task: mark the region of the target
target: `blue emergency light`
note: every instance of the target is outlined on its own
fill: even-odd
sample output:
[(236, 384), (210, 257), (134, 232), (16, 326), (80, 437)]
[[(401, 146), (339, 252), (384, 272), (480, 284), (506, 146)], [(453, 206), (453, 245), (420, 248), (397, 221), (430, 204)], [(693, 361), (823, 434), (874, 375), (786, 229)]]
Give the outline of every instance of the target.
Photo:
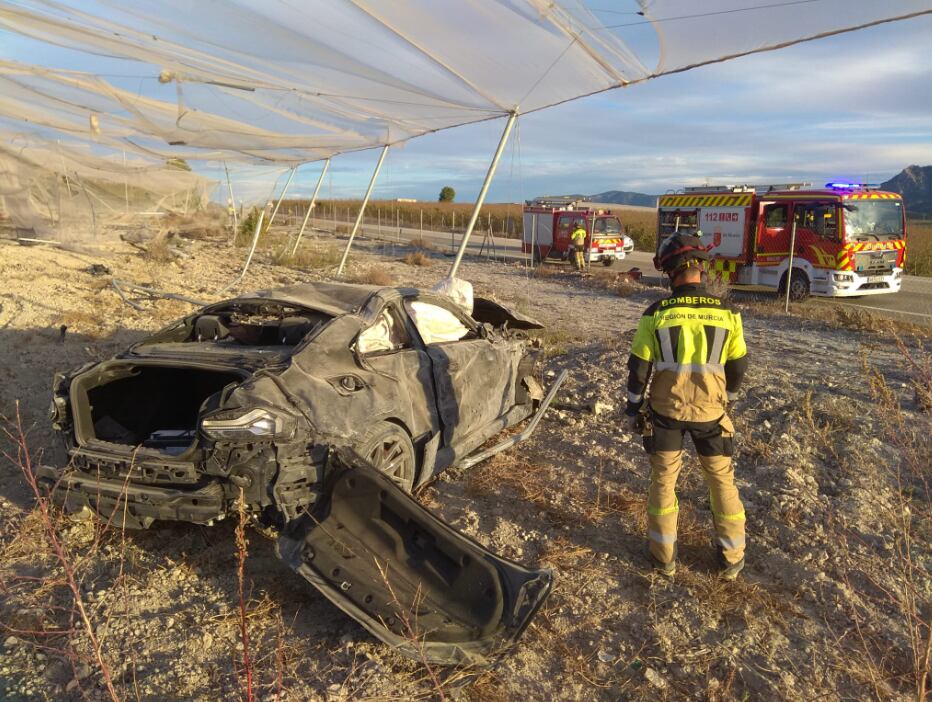
[(828, 182), (825, 187), (829, 189), (852, 190), (861, 189), (864, 185), (855, 183), (845, 182)]

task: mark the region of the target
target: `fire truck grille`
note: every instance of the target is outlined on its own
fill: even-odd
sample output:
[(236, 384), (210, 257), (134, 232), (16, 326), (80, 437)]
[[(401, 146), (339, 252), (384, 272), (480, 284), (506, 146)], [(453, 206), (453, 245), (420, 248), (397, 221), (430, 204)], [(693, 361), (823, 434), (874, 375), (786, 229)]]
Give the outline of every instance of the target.
[(888, 272), (895, 267), (897, 258), (897, 251), (882, 251), (880, 252), (860, 252), (854, 255), (854, 267), (856, 271), (863, 273)]

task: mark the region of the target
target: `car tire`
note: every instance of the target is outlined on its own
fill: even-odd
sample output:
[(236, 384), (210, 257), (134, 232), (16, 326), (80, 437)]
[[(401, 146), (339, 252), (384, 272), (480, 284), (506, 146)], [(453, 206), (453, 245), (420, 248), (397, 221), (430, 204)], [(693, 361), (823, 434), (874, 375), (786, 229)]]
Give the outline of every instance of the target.
[(408, 493), (413, 489), (417, 465), (416, 453), (412, 442), (405, 429), (398, 425), (384, 420), (376, 423), (354, 447), (358, 454)]
[(614, 264), (615, 260), (612, 256), (611, 258), (603, 258), (602, 261), (603, 266), (607, 267), (611, 267)]
[[(810, 282), (806, 273), (799, 269), (793, 268), (790, 280), (789, 296), (792, 301), (799, 302), (808, 298), (810, 294)], [(785, 296), (786, 292), (787, 278), (786, 272), (781, 279), (779, 290), (780, 295)]]

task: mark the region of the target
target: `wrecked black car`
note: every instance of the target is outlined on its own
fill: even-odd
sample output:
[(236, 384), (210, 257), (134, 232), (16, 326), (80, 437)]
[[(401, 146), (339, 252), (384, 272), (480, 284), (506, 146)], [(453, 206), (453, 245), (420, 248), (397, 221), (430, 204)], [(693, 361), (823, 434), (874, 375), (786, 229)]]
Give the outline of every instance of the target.
[(329, 283), (314, 283), (252, 294), (204, 307), (110, 359), (55, 378), (50, 418), (64, 440), (71, 461), (65, 469), (43, 466), (40, 476), (67, 511), (92, 513), (119, 526), (144, 529), (159, 519), (209, 524), (235, 513), (241, 496), (253, 521), (278, 535), (278, 554), (338, 606), (380, 638), (413, 655), (404, 612), (415, 613), (424, 652), (437, 662), (477, 661), (515, 640), (550, 591), (550, 572), (530, 570), (497, 557), (424, 510), (408, 493), (448, 466), (476, 462), (476, 449), (490, 438), (547, 407), (539, 377), (540, 350), (528, 341), (527, 331), (541, 326), (490, 301), (476, 298), (471, 316), (447, 297), (419, 290)]

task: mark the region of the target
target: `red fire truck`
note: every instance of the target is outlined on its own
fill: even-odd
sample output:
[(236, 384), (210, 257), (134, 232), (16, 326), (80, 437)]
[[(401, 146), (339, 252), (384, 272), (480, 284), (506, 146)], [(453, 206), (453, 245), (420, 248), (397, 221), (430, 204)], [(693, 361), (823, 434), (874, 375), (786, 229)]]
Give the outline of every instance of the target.
[(547, 260), (566, 260), (573, 249), (571, 234), (579, 221), (583, 222), (587, 232), (586, 247), (586, 261), (590, 263), (601, 261), (603, 265), (610, 266), (617, 260), (622, 260), (634, 247), (633, 240), (624, 234), (623, 224), (609, 209), (598, 209), (585, 202), (568, 198), (542, 198), (527, 202), (523, 212), (523, 252), (532, 254), (535, 264)]
[(731, 283), (764, 286), (785, 291), (793, 241), (790, 297), (801, 300), (810, 294), (826, 296), (854, 296), (898, 292), (901, 286), (906, 253), (906, 215), (901, 195), (860, 184), (833, 182), (820, 189), (812, 189), (808, 183), (761, 186), (731, 186), (687, 188), (681, 193), (660, 196), (658, 206), (658, 243), (677, 230), (700, 234), (712, 256), (710, 276)]

